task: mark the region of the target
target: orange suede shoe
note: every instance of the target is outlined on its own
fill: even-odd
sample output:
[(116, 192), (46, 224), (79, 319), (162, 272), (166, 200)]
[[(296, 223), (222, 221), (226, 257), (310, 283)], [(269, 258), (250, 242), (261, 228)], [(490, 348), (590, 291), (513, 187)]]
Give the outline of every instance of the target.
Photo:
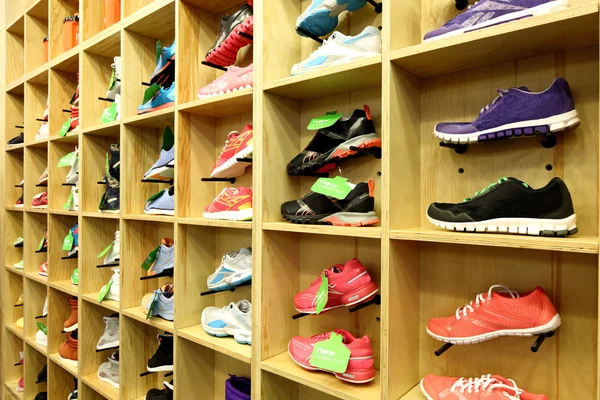
[(71, 313), (68, 319), (64, 323), (64, 332), (71, 332), (78, 329), (78, 302), (77, 298), (73, 297), (68, 299), (71, 306)]

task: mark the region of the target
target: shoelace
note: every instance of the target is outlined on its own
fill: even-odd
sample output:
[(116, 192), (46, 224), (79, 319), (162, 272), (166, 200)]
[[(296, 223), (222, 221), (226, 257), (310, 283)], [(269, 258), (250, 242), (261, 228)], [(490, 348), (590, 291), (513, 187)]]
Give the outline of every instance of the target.
[(479, 393), (481, 389), (490, 392), (497, 389), (503, 389), (515, 392), (515, 396), (512, 396), (507, 393), (504, 393), (507, 398), (512, 399), (520, 399), (520, 395), (524, 392), (522, 389), (518, 388), (515, 382), (509, 379), (509, 381), (513, 383), (514, 386), (510, 386), (488, 374), (478, 378), (468, 378), (470, 379), (461, 378), (454, 383), (451, 388), (451, 392), (458, 390), (463, 394), (466, 390), (469, 394), (474, 392)]
[(480, 112), (480, 115), (487, 111), (501, 99), (505, 95), (509, 93), (509, 90), (505, 89), (497, 89), (498, 96), (489, 104), (482, 108)]
[(495, 186), (500, 184), (506, 181), (508, 181), (508, 177), (503, 177), (498, 180), (498, 181), (491, 184), (485, 188), (481, 190), (476, 192), (472, 197), (468, 197), (464, 199), (464, 202), (469, 201), (485, 193)]
[[(520, 298), (518, 292), (512, 290), (505, 286), (501, 285), (494, 285), (490, 287), (487, 293), (487, 297), (485, 293), (478, 294), (475, 301), (475, 308), (479, 308), (481, 304), (483, 304), (487, 301), (492, 301), (492, 293), (494, 289), (499, 288), (503, 289), (502, 292), (506, 292), (513, 298)], [(465, 318), (468, 314), (468, 312), (474, 312), (473, 301), (463, 307), (459, 307), (456, 311), (456, 319), (460, 321), (460, 315), (462, 311), (462, 313)]]

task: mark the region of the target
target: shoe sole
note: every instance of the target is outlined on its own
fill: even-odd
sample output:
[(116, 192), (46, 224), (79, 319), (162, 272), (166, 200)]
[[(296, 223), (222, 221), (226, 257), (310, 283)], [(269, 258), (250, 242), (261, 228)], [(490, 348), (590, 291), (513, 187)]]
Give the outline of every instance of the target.
[(143, 178), (145, 179), (154, 179), (164, 181), (170, 181), (174, 179), (174, 168), (168, 164), (154, 169), (150, 171), (148, 175)]
[(42, 205), (44, 206), (32, 206), (33, 209), (46, 209), (49, 207), (46, 205)]
[(251, 89), (253, 87), (252, 82), (248, 83), (248, 84), (231, 88), (231, 87), (228, 88), (224, 91), (214, 92), (207, 94), (202, 94), (198, 93), (197, 95), (199, 99), (205, 99), (213, 97), (220, 95), (223, 95), (247, 89)]
[(424, 383), (424, 377), (420, 382), (420, 388), (423, 394), (427, 399), (428, 400), (435, 400), (430, 396), (429, 395), (424, 388), (423, 381)]
[(245, 275), (237, 280), (231, 282), (227, 282), (224, 280), (216, 284), (208, 285), (208, 290), (216, 292), (229, 290), (240, 285), (244, 283), (252, 280), (252, 269), (245, 271), (239, 271)]
[(138, 109), (137, 114), (140, 115), (156, 111), (168, 108), (174, 106), (175, 103), (173, 102), (169, 102), (149, 109), (146, 109), (142, 110)]
[(64, 327), (64, 329), (62, 329), (66, 332), (70, 332), (74, 331), (78, 329), (78, 323), (74, 324), (73, 326), (69, 327)]
[(151, 209), (149, 210), (144, 210), (144, 214), (153, 215), (166, 215), (173, 216), (175, 211), (173, 210), (152, 209)]
[(118, 347), (120, 343), (121, 342), (118, 341), (114, 342), (108, 343), (103, 346), (97, 346), (96, 349), (99, 350), (104, 350), (112, 348)]
[(58, 355), (59, 359), (66, 364), (73, 367), (77, 368), (78, 366), (78, 361), (64, 358), (62, 356)]
[(251, 345), (251, 339), (246, 340), (246, 336), (250, 336), (252, 334), (246, 334), (242, 335), (232, 332), (240, 330), (238, 328), (230, 329), (223, 328), (225, 331), (216, 331), (211, 328), (205, 326), (202, 321), (202, 326), (206, 333), (212, 336), (221, 338), (232, 337), (237, 343)]
[(252, 221), (252, 209), (244, 209), (246, 210), (234, 211), (226, 211), (209, 213), (207, 212), (203, 212), (203, 217), (207, 219), (216, 220), (242, 221)]
[(361, 53), (357, 53), (350, 55), (331, 63), (323, 64), (314, 67), (306, 68), (292, 69), (291, 74), (292, 76), (296, 76), (311, 72), (318, 71), (329, 68), (333, 68), (344, 64), (373, 57), (381, 57), (381, 53), (371, 52), (365, 52)]
[(205, 59), (205, 62), (227, 67), (235, 63), (238, 51), (243, 47), (253, 42), (252, 40), (239, 34), (253, 35), (253, 16), (248, 16), (243, 22), (239, 24), (232, 30), (224, 41), (215, 49), (208, 54)]
[(364, 213), (344, 212), (340, 212), (328, 215), (322, 215), (303, 216), (288, 214), (284, 214), (283, 217), (290, 222), (298, 224), (318, 224), (325, 225), (344, 226), (355, 227), (373, 225), (379, 223), (379, 219), (377, 215), (374, 211)]
[(147, 371), (150, 372), (170, 372), (174, 370), (173, 365), (169, 365), (171, 366), (165, 366), (155, 367), (153, 368), (147, 367)]
[(237, 158), (244, 158), (253, 152), (253, 145), (251, 144), (245, 148), (241, 151), (232, 156), (232, 157), (219, 167), (211, 174), (211, 178), (233, 178), (238, 177), (243, 175), (247, 166), (253, 163), (237, 161)]
[(118, 384), (114, 382), (109, 379), (101, 377), (99, 371), (97, 374), (99, 380), (103, 381), (103, 382), (107, 383), (116, 388), (119, 389), (119, 384)]
[[(300, 28), (316, 36), (324, 36), (334, 31), (339, 22), (338, 16), (345, 10), (352, 11), (356, 11), (362, 8), (366, 5), (366, 0), (337, 0), (334, 6), (330, 8), (323, 4), (308, 15), (295, 27)], [(299, 32), (298, 34), (305, 37), (307, 36)]]
[(427, 333), (435, 339), (441, 341), (457, 345), (465, 345), (481, 343), (495, 338), (511, 336), (518, 337), (530, 337), (554, 331), (560, 327), (561, 323), (561, 318), (559, 314), (556, 314), (551, 321), (544, 325), (538, 327), (525, 329), (503, 330), (496, 331), (485, 334), (470, 337), (458, 338), (452, 338), (444, 337), (434, 334), (427, 327), (426, 329)]
[(37, 273), (41, 276), (47, 277), (48, 276), (47, 272), (43, 273), (44, 272), (39, 272)]
[(120, 213), (120, 210), (98, 210), (99, 212), (104, 213), (109, 213), (116, 214)]
[(525, 121), (503, 125), (495, 128), (469, 134), (450, 134), (439, 132), (434, 129), (434, 135), (443, 142), (450, 143), (459, 143), (463, 144), (474, 143), (480, 143), (494, 140), (524, 137), (545, 136), (561, 132), (568, 132), (576, 129), (581, 124), (576, 109), (569, 112), (543, 119)]
[(427, 216), (427, 220), (436, 226), (447, 230), (463, 232), (498, 233), (506, 233), (535, 236), (556, 237), (564, 237), (573, 235), (579, 231), (576, 225), (577, 216), (575, 214), (563, 219), (545, 219), (523, 218), (499, 218), (477, 222), (463, 223), (459, 223), (440, 221)]
[[(375, 297), (379, 289), (377, 288), (366, 295), (360, 298), (349, 303), (339, 305), (334, 307), (324, 308), (321, 313), (339, 308), (346, 307), (351, 307), (358, 304), (368, 301)], [(311, 309), (307, 310), (302, 310), (295, 308), (298, 312), (306, 314), (316, 314), (316, 310)], [(364, 289), (374, 285), (374, 283), (372, 283), (347, 294), (345, 296), (349, 295), (352, 293), (357, 293)]]

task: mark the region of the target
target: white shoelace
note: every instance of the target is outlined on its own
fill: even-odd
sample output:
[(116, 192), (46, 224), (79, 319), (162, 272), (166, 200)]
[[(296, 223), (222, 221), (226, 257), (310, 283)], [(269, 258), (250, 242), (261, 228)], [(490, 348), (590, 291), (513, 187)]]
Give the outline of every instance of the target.
[(503, 89), (497, 89), (498, 96), (489, 104), (482, 108), (480, 112), (480, 115), (487, 111), (501, 99), (504, 95), (508, 94), (509, 90)]
[(458, 390), (463, 394), (466, 390), (469, 394), (474, 392), (478, 393), (482, 390), (487, 390), (489, 393), (496, 389), (503, 389), (515, 392), (513, 396), (505, 392), (503, 394), (508, 398), (512, 400), (516, 400), (520, 399), (520, 395), (524, 392), (522, 389), (518, 388), (515, 382), (509, 379), (513, 386), (508, 385), (488, 374), (489, 375), (484, 375), (479, 378), (468, 378), (470, 379), (461, 378), (454, 383), (451, 388), (451, 392)]
[[(484, 293), (477, 295), (475, 302), (475, 308), (479, 308), (481, 304), (483, 304), (487, 301), (492, 301), (492, 293), (496, 288), (500, 288), (504, 292), (508, 293), (513, 298), (519, 298), (520, 296), (517, 292), (512, 290), (505, 286), (501, 285), (494, 285), (489, 288), (487, 295)], [(460, 316), (461, 312), (464, 317), (466, 317), (469, 311), (474, 313), (473, 300), (470, 303), (463, 307), (459, 307), (456, 311), (456, 319), (460, 321)]]

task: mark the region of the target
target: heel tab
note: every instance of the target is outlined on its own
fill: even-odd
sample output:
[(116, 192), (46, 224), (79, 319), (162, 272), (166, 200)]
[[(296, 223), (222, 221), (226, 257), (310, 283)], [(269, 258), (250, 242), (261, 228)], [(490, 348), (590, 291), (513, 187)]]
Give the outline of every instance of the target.
[(366, 104), (363, 105), (363, 106), (366, 116), (368, 120), (372, 120), (370, 111), (370, 107)]
[(373, 180), (369, 180), (368, 182), (369, 194), (370, 197), (374, 197), (375, 182)]

